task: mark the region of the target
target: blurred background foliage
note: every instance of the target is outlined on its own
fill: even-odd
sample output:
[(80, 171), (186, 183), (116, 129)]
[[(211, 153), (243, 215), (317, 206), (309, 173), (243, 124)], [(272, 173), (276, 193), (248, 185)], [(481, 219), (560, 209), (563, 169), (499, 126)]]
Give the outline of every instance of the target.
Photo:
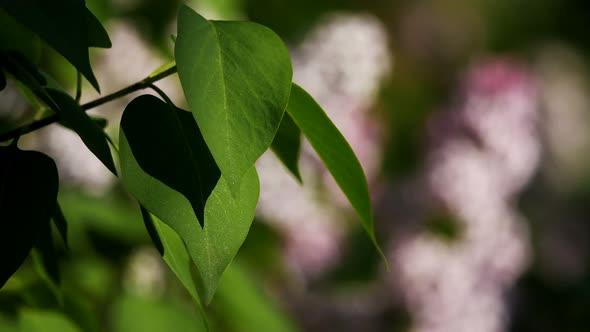
[[(208, 18), (253, 20), (271, 28), (283, 38), (292, 52), (296, 81), (313, 94), (350, 141), (367, 173), (375, 204), (377, 237), (387, 251), (393, 269), (387, 273), (351, 212), (308, 150), (304, 149), (301, 162), (305, 189), (299, 188), (280, 166), (266, 155), (258, 164), (263, 186), (259, 212), (244, 246), (226, 273), (211, 306), (206, 309), (212, 331), (587, 331), (590, 324), (590, 125), (590, 2), (581, 0), (191, 0), (187, 3)], [(59, 200), (69, 224), (69, 250), (60, 247), (61, 285), (56, 288), (30, 258), (0, 292), (0, 331), (204, 331), (204, 325), (196, 306), (151, 244), (135, 202), (71, 133), (54, 125), (21, 139), (26, 146), (46, 152), (58, 162), (61, 180)], [(104, 94), (137, 81), (174, 57), (170, 35), (175, 34), (175, 16), (181, 0), (86, 0), (88, 8), (104, 23), (113, 43), (113, 49), (91, 51), (91, 59)], [(519, 177), (509, 177), (510, 194), (500, 194), (505, 187), (491, 187), (482, 200), (503, 200), (499, 205), (477, 202), (479, 183), (460, 180), (471, 176), (471, 162), (454, 164), (450, 184), (438, 190), (427, 179), (454, 156), (437, 159), (437, 152), (463, 139), (479, 153), (498, 153), (498, 168), (530, 170)], [(30, 105), (14, 83), (0, 94), (0, 128), (2, 132), (39, 117), (43, 111)], [(43, 44), (39, 65), (69, 92), (75, 90), (76, 71), (54, 51)], [(119, 115), (128, 99), (102, 106), (93, 114), (108, 118), (107, 131), (116, 138)], [(525, 106), (500, 97), (521, 91), (532, 106), (535, 116), (511, 117)], [(159, 84), (178, 105), (185, 105), (176, 76)], [(470, 111), (474, 100), (502, 115), (492, 119)], [(457, 203), (440, 191), (453, 189), (453, 183), (466, 184)], [(470, 220), (461, 206), (471, 206), (486, 218)], [(480, 223), (487, 223), (483, 237), (469, 238)], [(425, 254), (434, 243), (437, 252), (451, 252), (446, 258)], [(85, 85), (83, 101), (93, 100), (97, 94)], [(530, 139), (512, 131), (534, 127)], [(429, 274), (433, 259), (446, 267)], [(496, 63), (491, 71), (476, 69), (488, 62)], [(478, 251), (477, 260), (460, 251)], [(494, 143), (505, 139), (509, 142), (497, 150)], [(531, 159), (517, 159), (530, 152)]]

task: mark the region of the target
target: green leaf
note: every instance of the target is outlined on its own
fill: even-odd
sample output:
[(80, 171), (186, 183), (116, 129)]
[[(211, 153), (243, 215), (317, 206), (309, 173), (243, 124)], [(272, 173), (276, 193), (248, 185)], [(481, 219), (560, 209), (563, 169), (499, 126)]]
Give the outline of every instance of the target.
[(146, 230), (149, 236), (161, 256), (165, 256), (165, 247), (164, 247), (157, 230), (154, 224), (153, 218), (147, 209), (140, 205), (140, 209)]
[(302, 182), (298, 165), (301, 143), (301, 132), (289, 114), (285, 112), (279, 128), (271, 146), (272, 151), (273, 151), (285, 166), (295, 177), (301, 184)]
[(91, 152), (113, 173), (117, 174), (115, 166), (108, 143), (106, 135), (88, 115), (75, 100), (63, 92), (55, 89), (48, 88), (44, 90), (50, 96), (51, 101), (44, 100), (50, 104), (53, 100), (53, 105), (49, 105), (61, 118), (64, 124), (76, 132)]
[(35, 33), (64, 57), (86, 77), (96, 90), (100, 91), (98, 83), (94, 75), (90, 64), (88, 46), (105, 46), (104, 31), (97, 27), (98, 22), (85, 6), (84, 1), (76, 0), (45, 1), (31, 0), (0, 0), (0, 8), (4, 9), (8, 14)]
[(291, 85), (292, 71), (289, 54), (281, 39), (268, 28), (252, 22), (209, 21), (193, 11), (186, 5), (180, 9), (178, 21), (178, 37), (175, 46), (175, 55), (179, 76), (188, 104), (217, 163), (233, 194), (238, 194), (241, 179), (259, 157), (269, 148), (276, 133), (288, 101)]
[[(190, 113), (170, 106), (156, 97), (149, 95), (141, 95), (128, 104), (121, 119), (121, 131), (129, 145), (135, 159), (145, 173), (186, 197), (190, 202), (199, 222), (203, 227), (205, 205), (220, 177), (220, 172), (200, 133), (199, 129)], [(153, 211), (153, 206), (145, 205), (148, 210)]]
[(112, 332), (128, 332), (132, 331), (151, 332), (174, 331), (207, 331), (202, 321), (194, 313), (190, 308), (179, 303), (165, 301), (154, 298), (127, 295), (121, 297), (114, 303), (111, 313), (111, 320), (113, 328)]
[(208, 331), (208, 324), (206, 315), (201, 303), (199, 295), (199, 289), (203, 290), (203, 285), (199, 283), (199, 279), (195, 275), (197, 272), (185, 245), (181, 237), (171, 228), (168, 225), (146, 211), (149, 219), (145, 219), (152, 224), (153, 229), (160, 242), (162, 248), (161, 252), (164, 260), (193, 298), (198, 308), (206, 328)]
[(34, 245), (34, 252), (40, 266), (43, 269), (43, 273), (49, 278), (54, 285), (60, 285), (60, 276), (58, 258), (57, 252), (53, 240), (52, 230), (50, 220), (46, 220), (43, 224), (36, 242)]
[[(180, 130), (149, 109), (155, 107), (162, 107), (162, 102), (153, 97), (142, 96), (137, 98), (129, 104), (122, 118), (120, 136), (121, 176), (124, 184), (143, 206), (173, 229), (183, 240), (198, 270), (197, 276), (205, 303), (209, 303), (213, 296), (221, 275), (233, 258), (246, 237), (254, 215), (259, 193), (258, 178), (254, 166), (247, 172), (242, 182), (239, 198), (233, 196), (225, 179), (221, 176), (206, 202), (204, 213), (204, 227), (200, 227), (193, 204), (187, 196), (150, 174), (147, 169), (154, 170), (157, 165), (163, 173), (176, 173), (187, 182), (205, 168), (191, 169), (187, 167), (173, 162), (184, 158), (175, 154), (182, 153), (186, 157), (182, 142), (165, 137)], [(191, 148), (194, 152), (205, 146), (203, 140), (198, 140), (198, 128), (195, 124), (190, 126), (185, 126), (185, 132), (193, 138)], [(134, 126), (140, 126), (131, 130), (142, 139), (149, 135), (161, 135), (154, 142), (165, 138), (166, 144), (162, 143), (141, 141), (131, 143), (128, 134), (128, 129)], [(144, 117), (142, 122), (130, 121), (137, 106), (146, 113), (156, 116)], [(198, 154), (200, 162), (207, 164), (210, 157), (204, 151)], [(157, 123), (162, 134), (148, 128), (152, 126), (151, 122)], [(201, 172), (215, 178), (219, 173)], [(174, 114), (174, 109), (166, 108), (167, 113)], [(163, 239), (165, 254), (167, 249)], [(149, 155), (141, 157), (148, 151)], [(186, 132), (191, 128), (194, 132)], [(147, 133), (141, 132), (142, 127)]]
[(40, 152), (20, 150), (14, 146), (0, 148), (0, 263), (0, 288), (20, 266), (37, 240), (45, 225), (49, 220), (55, 209), (58, 187), (58, 175), (56, 166), (53, 160)]
[(68, 248), (68, 239), (67, 241), (68, 227), (67, 222), (59, 203), (56, 203), (56, 208), (55, 210), (52, 218), (55, 225), (59, 232), (66, 249)]
[(340, 132), (334, 125), (322, 109), (308, 93), (294, 83), (287, 111), (297, 125), (307, 138), (357, 213), (365, 230), (386, 264), (385, 258), (375, 238), (373, 226), (373, 217), (370, 197), (367, 182), (361, 166), (352, 149)]
[(182, 239), (176, 232), (165, 223), (160, 220), (156, 217), (150, 214), (150, 219), (157, 234), (160, 239), (164, 253), (162, 257), (184, 286), (192, 297), (200, 304), (200, 299), (198, 293), (198, 284), (192, 275), (191, 268), (193, 263)]
[(23, 309), (20, 313), (19, 321), (20, 331), (23, 332), (81, 332), (81, 330), (69, 319), (64, 315), (62, 313), (44, 310), (34, 309)]

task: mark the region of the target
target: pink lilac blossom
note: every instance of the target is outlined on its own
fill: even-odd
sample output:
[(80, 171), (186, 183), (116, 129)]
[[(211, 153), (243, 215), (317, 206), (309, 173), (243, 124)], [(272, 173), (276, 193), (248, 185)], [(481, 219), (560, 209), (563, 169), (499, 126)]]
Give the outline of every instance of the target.
[(458, 237), (451, 242), (425, 230), (415, 230), (407, 232), (394, 241), (390, 257), (397, 285), (413, 318), (413, 332), (468, 332), (472, 331), (489, 332), (504, 331), (508, 314), (504, 296), (529, 263), (530, 253), (527, 227), (513, 205), (513, 200), (531, 178), (539, 163), (541, 147), (537, 127), (539, 117), (536, 86), (531, 74), (523, 67), (508, 59), (497, 59), (474, 65), (464, 77), (458, 104), (452, 110), (439, 114), (431, 129), (431, 147), (428, 153), (428, 165), (423, 176), (427, 193), (438, 207), (450, 212), (458, 222), (460, 231)]

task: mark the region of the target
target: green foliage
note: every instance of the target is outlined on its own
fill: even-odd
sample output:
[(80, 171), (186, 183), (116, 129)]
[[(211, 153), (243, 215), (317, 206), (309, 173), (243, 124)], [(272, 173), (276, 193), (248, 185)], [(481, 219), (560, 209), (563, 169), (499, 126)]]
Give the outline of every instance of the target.
[[(217, 183), (221, 174), (203, 139), (198, 127), (190, 113), (173, 107), (152, 96), (144, 95), (135, 99), (126, 107), (121, 120), (121, 163), (123, 171), (123, 180), (135, 195), (134, 184), (138, 186), (146, 186), (141, 182), (130, 183), (135, 177), (131, 164), (133, 159), (140, 167), (141, 171), (150, 177), (178, 193), (181, 199), (188, 199), (193, 211), (193, 215), (203, 227), (204, 223), (204, 211), (207, 200)], [(177, 216), (164, 217), (167, 213), (158, 211), (160, 204), (158, 191), (150, 191), (157, 197), (154, 204), (149, 199), (143, 202), (146, 208), (165, 220), (175, 220)], [(161, 207), (172, 213), (177, 213), (176, 206)], [(174, 172), (170, 171), (174, 166)]]
[(361, 166), (353, 151), (342, 135), (319, 106), (310, 95), (294, 83), (287, 111), (307, 138), (342, 190), (359, 216), (365, 230), (374, 243), (377, 250), (383, 255), (378, 245), (374, 234), (372, 208), (366, 179)]
[[(83, 105), (79, 104), (80, 86), (74, 99), (36, 65), (39, 39), (60, 53), (99, 90), (88, 57), (88, 47), (111, 47), (110, 39), (101, 24), (80, 0), (41, 1), (29, 0), (14, 1), (0, 0), (1, 25), (15, 31), (0, 31), (0, 87), (4, 87), (6, 78), (15, 79), (36, 109), (47, 117), (3, 135), (1, 141), (14, 140), (11, 146), (0, 149), (0, 287), (12, 276), (35, 246), (34, 257), (55, 297), (54, 302), (66, 301), (66, 308), (78, 308), (61, 295), (60, 279), (68, 278), (59, 269), (59, 249), (54, 242), (52, 220), (66, 247), (70, 247), (67, 222), (61, 207), (57, 204), (58, 176), (54, 160), (38, 152), (22, 151), (15, 146), (18, 137), (54, 122), (72, 129), (90, 150), (113, 174), (118, 175), (125, 188), (140, 204), (145, 229), (164, 260), (193, 298), (202, 315), (200, 319), (184, 312), (170, 309), (163, 303), (124, 295), (117, 303), (113, 321), (115, 331), (176, 329), (208, 330), (203, 304), (211, 302), (225, 272), (245, 240), (254, 218), (260, 190), (255, 161), (270, 148), (301, 183), (298, 164), (302, 133), (306, 136), (358, 214), (365, 230), (379, 251), (374, 235), (370, 196), (362, 169), (351, 148), (317, 103), (303, 89), (292, 83), (292, 67), (287, 49), (281, 39), (270, 29), (252, 22), (209, 21), (185, 6), (180, 9), (174, 61), (164, 65), (141, 81), (127, 88)], [(245, 272), (234, 266), (226, 275), (220, 291), (219, 302), (233, 310), (241, 323), (231, 327), (235, 330), (288, 331), (293, 329), (282, 315), (269, 307)], [(104, 132), (106, 120), (87, 116), (86, 110), (144, 88), (155, 89), (165, 101), (150, 95), (137, 97), (127, 105), (122, 116), (119, 135), (118, 158), (113, 158), (109, 144), (112, 140)], [(20, 313), (20, 326), (23, 331), (52, 330), (76, 331), (79, 327), (57, 312), (25, 309)], [(190, 112), (175, 107), (153, 83), (177, 71)], [(112, 218), (112, 212), (86, 204), (83, 199), (70, 203), (66, 195), (66, 214), (78, 223), (86, 219)], [(100, 225), (121, 232), (134, 225), (122, 225), (124, 217)], [(136, 317), (146, 312), (155, 313), (139, 321)], [(99, 286), (91, 286), (90, 293), (97, 295)], [(78, 241), (80, 233), (73, 233), (71, 240)]]
[(100, 127), (90, 118), (76, 101), (64, 92), (48, 88), (44, 89), (51, 100), (47, 102), (55, 112), (61, 117), (64, 124), (69, 128), (73, 129), (80, 137), (84, 143), (95, 156), (112, 172), (116, 175), (116, 168), (111, 154), (106, 135)]
[(184, 5), (179, 12), (178, 23), (178, 38), (175, 45), (175, 54), (179, 75), (188, 104), (223, 175), (227, 180), (231, 190), (235, 195), (239, 191), (241, 179), (254, 163), (271, 144), (276, 133), (288, 101), (292, 75), (290, 59), (286, 48), (278, 36), (266, 27), (250, 22), (238, 22), (208, 21)]
[(39, 230), (39, 232), (34, 248), (33, 257), (39, 264), (42, 272), (54, 285), (58, 285), (60, 282), (60, 275), (58, 257), (57, 251), (54, 243), (52, 230), (50, 223), (45, 222)]
[(152, 225), (155, 233), (162, 246), (161, 254), (164, 260), (193, 298), (194, 299), (201, 314), (205, 327), (207, 327), (207, 320), (199, 295), (199, 290), (200, 286), (197, 275), (195, 277), (195, 266), (192, 261), (183, 240), (174, 230), (157, 218), (148, 213), (144, 215), (145, 220)]
[[(252, 166), (242, 180), (240, 193), (237, 198), (231, 195), (226, 179), (219, 172), (190, 114), (181, 110), (172, 108), (155, 97), (149, 96), (140, 96), (128, 105), (121, 120), (120, 147), (122, 180), (126, 187), (145, 208), (171, 227), (183, 239), (198, 270), (206, 304), (211, 301), (221, 275), (243, 242), (253, 219), (259, 192), (258, 178), (255, 170)], [(199, 215), (204, 216), (200, 226)]]
[(301, 143), (301, 132), (289, 114), (285, 112), (279, 128), (271, 146), (272, 151), (273, 151), (285, 166), (295, 177), (301, 184), (302, 181), (298, 165)]
[(76, 0), (44, 1), (26, 0), (13, 1), (8, 0), (1, 0), (0, 7), (24, 26), (31, 30), (62, 55), (84, 75), (97, 91), (99, 91), (99, 85), (92, 70), (89, 59), (88, 47), (92, 46), (101, 47), (110, 47), (111, 43), (106, 32), (100, 23), (85, 6), (84, 1)]

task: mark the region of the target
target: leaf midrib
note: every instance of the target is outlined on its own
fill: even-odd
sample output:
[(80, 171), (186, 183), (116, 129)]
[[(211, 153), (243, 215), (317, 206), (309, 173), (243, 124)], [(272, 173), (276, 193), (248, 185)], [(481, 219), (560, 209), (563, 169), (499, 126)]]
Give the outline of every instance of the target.
[(232, 140), (231, 135), (229, 114), (228, 107), (226, 81), (223, 58), (221, 48), (220, 33), (213, 22), (209, 20), (207, 21), (214, 33), (217, 46), (220, 74), (221, 72), (223, 103), (223, 112), (225, 123), (225, 138), (226, 156), (232, 166), (235, 165), (233, 156), (231, 152), (231, 144), (230, 144)]

